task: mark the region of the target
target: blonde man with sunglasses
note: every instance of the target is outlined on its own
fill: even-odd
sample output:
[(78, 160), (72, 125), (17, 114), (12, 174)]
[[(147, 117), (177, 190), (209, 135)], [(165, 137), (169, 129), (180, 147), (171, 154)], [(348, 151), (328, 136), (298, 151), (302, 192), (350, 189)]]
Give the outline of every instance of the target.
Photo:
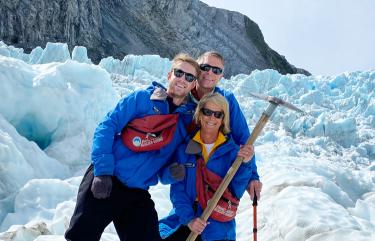
[[(64, 237), (69, 241), (99, 241), (102, 234), (107, 225), (113, 221), (116, 230), (121, 241), (156, 241), (161, 240), (158, 229), (158, 219), (154, 203), (148, 191), (149, 187), (157, 184), (159, 171), (166, 165), (170, 165), (170, 157), (187, 135), (184, 119), (191, 116), (194, 107), (185, 102), (185, 98), (194, 86), (200, 70), (195, 60), (185, 54), (179, 54), (172, 60), (172, 70), (167, 74), (169, 84), (168, 89), (155, 82), (145, 90), (139, 90), (121, 99), (114, 109), (107, 114), (95, 130), (92, 151), (92, 163), (86, 172), (79, 188), (76, 206), (67, 231)], [(155, 129), (170, 121), (170, 124), (160, 129)]]

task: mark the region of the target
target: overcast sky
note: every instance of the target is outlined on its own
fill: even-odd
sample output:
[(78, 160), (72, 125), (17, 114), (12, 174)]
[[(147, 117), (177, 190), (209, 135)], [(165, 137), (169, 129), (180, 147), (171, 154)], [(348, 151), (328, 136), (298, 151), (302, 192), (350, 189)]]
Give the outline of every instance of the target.
[(258, 24), (268, 45), (280, 54), (285, 56), (291, 64), (305, 69), (316, 75), (336, 75), (346, 71), (367, 70), (375, 70), (375, 0), (202, 0), (208, 5), (240, 12), (246, 15)]

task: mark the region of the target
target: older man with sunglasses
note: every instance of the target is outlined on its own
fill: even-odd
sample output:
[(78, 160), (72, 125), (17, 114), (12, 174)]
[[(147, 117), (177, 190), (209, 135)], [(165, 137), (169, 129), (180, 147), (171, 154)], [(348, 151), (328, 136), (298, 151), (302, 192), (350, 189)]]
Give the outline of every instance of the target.
[(198, 64), (189, 55), (181, 54), (176, 56), (172, 62), (172, 68), (168, 75), (169, 85), (167, 89), (155, 82), (145, 90), (138, 90), (120, 100), (116, 107), (106, 115), (95, 131), (92, 150), (92, 163), (86, 172), (79, 188), (76, 206), (67, 231), (64, 237), (69, 241), (99, 241), (102, 234), (107, 225), (113, 221), (116, 230), (121, 241), (156, 241), (161, 240), (158, 229), (158, 219), (154, 204), (148, 191), (149, 187), (158, 184), (158, 174), (165, 165), (170, 165), (169, 160), (175, 149), (179, 146), (186, 136), (186, 120), (190, 120), (195, 106), (186, 102), (186, 97), (195, 85), (196, 79), (200, 71)]
[[(199, 56), (197, 60), (201, 70), (201, 72), (199, 76), (195, 88), (190, 93), (190, 102), (197, 103), (206, 94), (215, 92), (219, 93), (225, 97), (229, 103), (230, 115), (230, 123), (231, 135), (236, 144), (240, 145), (244, 145), (249, 137), (250, 133), (246, 120), (233, 93), (216, 86), (224, 74), (224, 59), (222, 55), (214, 51), (208, 51)], [(253, 200), (255, 192), (259, 200), (262, 184), (259, 180), (259, 176), (255, 168), (247, 190), (252, 200)], [(251, 148), (245, 145), (243, 148), (245, 153), (252, 153)], [(255, 156), (252, 161), (255, 161)]]

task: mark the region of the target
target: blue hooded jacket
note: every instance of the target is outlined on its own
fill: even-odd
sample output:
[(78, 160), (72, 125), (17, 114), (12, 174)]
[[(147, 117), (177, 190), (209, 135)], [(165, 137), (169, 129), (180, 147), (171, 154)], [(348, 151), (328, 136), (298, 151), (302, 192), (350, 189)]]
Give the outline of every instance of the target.
[(169, 104), (167, 100), (166, 88), (154, 81), (151, 86), (145, 90), (139, 90), (120, 100), (116, 107), (106, 115), (104, 119), (98, 126), (95, 131), (92, 150), (92, 162), (94, 166), (94, 176), (109, 175), (116, 176), (123, 184), (131, 188), (139, 188), (147, 190), (149, 187), (158, 183), (158, 173), (163, 166), (171, 164), (168, 162), (174, 151), (187, 135), (186, 126), (191, 119), (195, 107), (191, 104), (180, 105), (173, 113), (179, 113), (179, 118), (176, 130), (172, 141), (167, 145), (158, 150), (142, 152), (133, 152), (122, 143), (121, 136), (121, 131), (128, 123), (134, 119), (150, 115), (163, 114), (169, 114)]
[[(176, 231), (180, 225), (187, 225), (193, 219), (201, 216), (203, 211), (199, 204), (197, 213), (194, 213), (193, 204), (197, 197), (196, 184), (196, 154), (202, 156), (200, 144), (191, 139), (189, 143), (185, 143), (178, 148), (173, 158), (186, 166), (186, 174), (184, 180), (171, 185), (170, 196), (173, 206), (173, 208), (169, 215), (159, 221), (159, 228), (161, 237), (166, 238)], [(209, 158), (206, 167), (223, 178), (224, 177), (236, 158), (239, 148), (231, 139), (229, 139), (216, 149)], [(231, 182), (229, 188), (233, 194), (240, 200), (249, 182), (258, 178), (255, 162), (255, 157), (249, 162), (241, 165)], [(235, 230), (236, 225), (234, 220), (227, 222), (219, 222), (208, 218), (209, 223), (201, 235), (203, 240), (235, 240), (236, 233)]]

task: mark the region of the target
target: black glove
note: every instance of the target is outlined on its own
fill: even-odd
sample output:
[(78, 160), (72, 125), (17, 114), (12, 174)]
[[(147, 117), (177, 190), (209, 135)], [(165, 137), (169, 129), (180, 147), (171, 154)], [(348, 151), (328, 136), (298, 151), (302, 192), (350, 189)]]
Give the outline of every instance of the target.
[(100, 199), (104, 199), (109, 197), (112, 187), (112, 176), (108, 175), (103, 175), (105, 176), (95, 176), (92, 183), (91, 190), (95, 198)]
[(183, 164), (179, 164), (175, 162), (176, 163), (172, 163), (169, 167), (169, 172), (170, 172), (172, 177), (177, 181), (182, 181), (184, 179), (185, 175), (185, 166)]

